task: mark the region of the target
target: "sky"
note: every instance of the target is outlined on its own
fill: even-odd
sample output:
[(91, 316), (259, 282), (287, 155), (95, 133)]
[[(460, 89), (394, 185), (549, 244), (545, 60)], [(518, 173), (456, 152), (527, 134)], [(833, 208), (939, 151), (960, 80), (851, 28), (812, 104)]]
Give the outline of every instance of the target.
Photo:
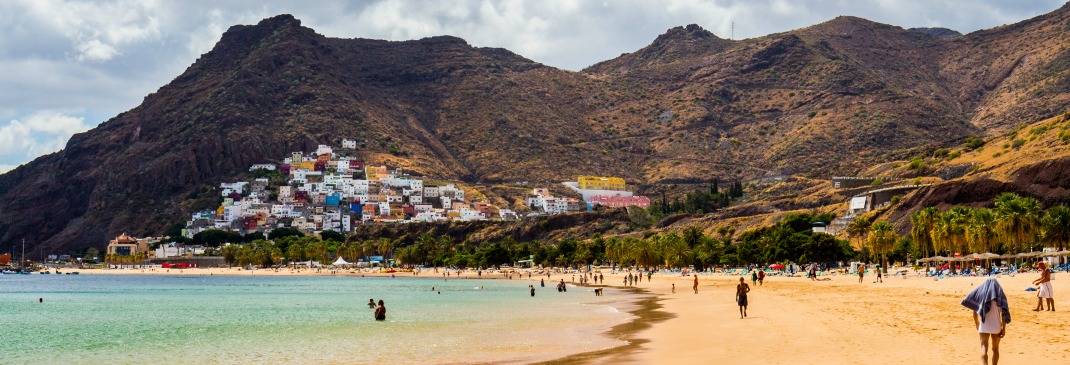
[(0, 0), (0, 173), (43, 155), (61, 150), (72, 134), (83, 132), (140, 103), (144, 97), (170, 81), (211, 48), (230, 25), (255, 23), (263, 18), (284, 13), (294, 14), (305, 25), (328, 37), (406, 40), (438, 35), (455, 35), (475, 46), (505, 48), (533, 60), (572, 71), (641, 48), (669, 28), (694, 23), (724, 38), (748, 38), (804, 27), (846, 14), (903, 27), (947, 27), (964, 33), (1015, 22), (1052, 11), (1063, 4), (1063, 0), (619, 0), (607, 1), (579, 0), (450, 0), (428, 1), (377, 0), (351, 1), (281, 1), (211, 0), (153, 1)]

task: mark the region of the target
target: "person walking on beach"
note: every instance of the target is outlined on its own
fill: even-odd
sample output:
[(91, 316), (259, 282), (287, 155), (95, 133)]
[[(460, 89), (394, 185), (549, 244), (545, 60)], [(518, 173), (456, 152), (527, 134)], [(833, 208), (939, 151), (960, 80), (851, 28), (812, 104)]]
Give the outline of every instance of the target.
[(757, 270), (753, 270), (752, 268), (751, 273), (751, 275), (752, 285), (757, 286), (758, 277)]
[(864, 264), (860, 264), (857, 270), (858, 270), (858, 274), (859, 278), (858, 282), (861, 283), (863, 283), (863, 279), (865, 271), (865, 266)]
[(763, 286), (764, 285), (764, 281), (765, 275), (764, 270), (758, 270), (758, 274), (757, 272), (758, 278), (758, 284), (759, 286)]
[(739, 308), (741, 319), (747, 317), (747, 312), (748, 300), (747, 295), (750, 290), (750, 286), (745, 283), (745, 279), (741, 276), (739, 282), (737, 286), (736, 298), (737, 304)]
[(999, 360), (999, 343), (1006, 333), (1005, 329), (1011, 319), (1008, 300), (1002, 288), (993, 276), (967, 294), (960, 304), (973, 311), (973, 317), (981, 341), (982, 363), (988, 365), (988, 351), (991, 347), (991, 365), (997, 365)]
[(377, 321), (386, 321), (386, 310), (384, 302), (381, 298), (375, 308), (374, 313), (374, 319)]
[(1037, 293), (1037, 307), (1032, 311), (1040, 311), (1044, 309), (1043, 304), (1046, 300), (1048, 311), (1054, 311), (1053, 287), (1052, 286), (1050, 272), (1047, 268), (1047, 263), (1042, 261), (1037, 264), (1041, 276), (1032, 283), (1039, 286)]
[(599, 281), (604, 284), (604, 276), (603, 274), (599, 274)]
[(675, 283), (672, 283), (672, 293), (675, 294)]
[(883, 283), (882, 276), (882, 270), (879, 264), (876, 267), (877, 278), (877, 282), (879, 283)]
[(694, 294), (698, 294), (698, 289), (699, 283), (698, 278), (696, 273), (694, 276), (693, 282), (693, 286)]

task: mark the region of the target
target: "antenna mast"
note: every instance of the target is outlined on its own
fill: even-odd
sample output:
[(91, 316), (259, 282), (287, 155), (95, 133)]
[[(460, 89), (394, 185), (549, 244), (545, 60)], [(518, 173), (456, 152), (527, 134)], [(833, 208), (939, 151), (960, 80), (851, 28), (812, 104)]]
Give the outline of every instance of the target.
[(734, 40), (734, 20), (733, 20), (731, 21), (730, 22), (730, 35), (729, 39), (732, 40)]

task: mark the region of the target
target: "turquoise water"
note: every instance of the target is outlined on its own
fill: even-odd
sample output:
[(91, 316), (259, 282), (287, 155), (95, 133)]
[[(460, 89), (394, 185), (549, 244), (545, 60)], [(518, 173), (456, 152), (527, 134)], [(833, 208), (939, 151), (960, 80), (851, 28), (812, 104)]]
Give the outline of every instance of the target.
[[(403, 278), (189, 276), (110, 276), (0, 275), (0, 364), (117, 364), (169, 362), (246, 364), (251, 363), (461, 363), (491, 361), (525, 362), (610, 347), (620, 344), (599, 334), (629, 317), (606, 303), (622, 293), (609, 292), (609, 297), (594, 298), (589, 290), (575, 288), (562, 295), (550, 286), (538, 289), (535, 298), (529, 297), (526, 286), (532, 282), (513, 280), (454, 280)], [(386, 300), (388, 321), (376, 323), (366, 305), (369, 298)], [(431, 292), (432, 285), (442, 293)]]

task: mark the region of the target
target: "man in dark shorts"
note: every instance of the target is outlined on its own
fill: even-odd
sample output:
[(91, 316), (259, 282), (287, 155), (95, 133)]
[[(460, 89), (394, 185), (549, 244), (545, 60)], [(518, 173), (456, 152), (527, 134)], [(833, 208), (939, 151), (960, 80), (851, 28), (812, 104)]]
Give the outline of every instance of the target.
[(741, 276), (740, 282), (737, 286), (736, 299), (740, 311), (741, 319), (747, 316), (747, 311), (748, 301), (747, 294), (750, 290), (749, 284), (746, 284), (745, 279)]
[(864, 264), (860, 264), (858, 268), (859, 283), (863, 283), (863, 279), (865, 271), (865, 266)]

